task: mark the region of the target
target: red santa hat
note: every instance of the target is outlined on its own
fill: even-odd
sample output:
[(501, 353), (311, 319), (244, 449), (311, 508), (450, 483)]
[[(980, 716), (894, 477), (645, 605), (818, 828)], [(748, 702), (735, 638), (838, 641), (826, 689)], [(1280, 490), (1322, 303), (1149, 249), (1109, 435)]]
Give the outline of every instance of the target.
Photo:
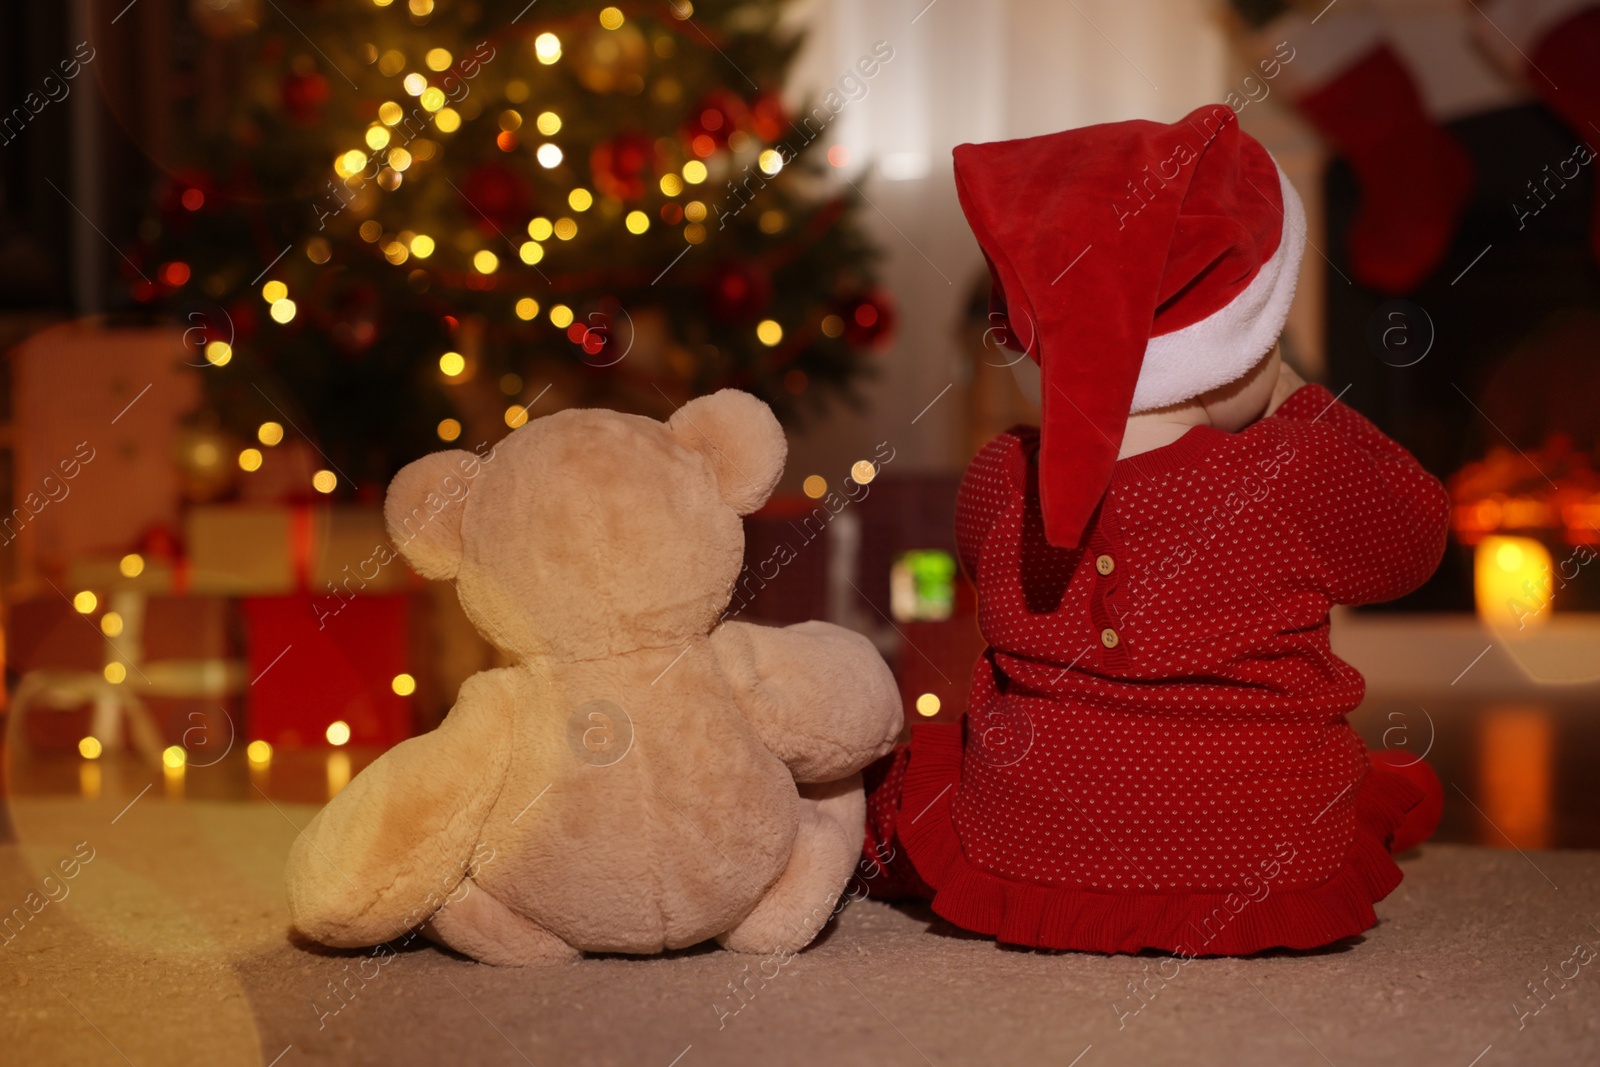
[(1033, 138), (956, 147), (955, 174), (960, 203), (992, 270), (996, 308), (1004, 314), (1011, 344), (1038, 362), (1042, 370), (1040, 484), (1045, 532), (1052, 545), (1076, 547), (1108, 484), (1129, 414), (1185, 401), (1245, 375), (1276, 342), (1289, 312), (1305, 242), (1305, 216), (1299, 197), (1264, 147), (1241, 130), (1231, 108), (1204, 106), (1173, 125), (1140, 120), (1098, 125)]

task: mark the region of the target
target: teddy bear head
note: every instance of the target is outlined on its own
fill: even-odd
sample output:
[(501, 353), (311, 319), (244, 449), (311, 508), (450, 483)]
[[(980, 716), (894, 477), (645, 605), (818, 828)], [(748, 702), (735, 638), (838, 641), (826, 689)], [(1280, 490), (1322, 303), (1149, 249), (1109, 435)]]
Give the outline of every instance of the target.
[(747, 393), (725, 390), (687, 402), (667, 422), (600, 409), (572, 409), (529, 421), (487, 451), (442, 451), (412, 462), (398, 473), (388, 489), (384, 513), (390, 536), (406, 560), (423, 577), (452, 580), (468, 617), (486, 638), (512, 658), (588, 659), (677, 643), (710, 631), (726, 607), (743, 560), (742, 516), (758, 509), (771, 493), (787, 458), (785, 436), (768, 406)]

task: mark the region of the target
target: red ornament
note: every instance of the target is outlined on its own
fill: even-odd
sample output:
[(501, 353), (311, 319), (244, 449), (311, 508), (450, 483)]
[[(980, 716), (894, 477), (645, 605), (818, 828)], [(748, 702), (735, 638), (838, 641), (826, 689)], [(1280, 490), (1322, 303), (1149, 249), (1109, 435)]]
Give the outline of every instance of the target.
[(751, 105), (751, 129), (760, 140), (767, 142), (774, 142), (780, 139), (788, 127), (789, 118), (778, 94), (770, 92), (762, 92)]
[(641, 133), (627, 133), (602, 142), (593, 149), (590, 160), (591, 174), (595, 188), (603, 195), (622, 200), (633, 200), (642, 196), (646, 190), (645, 176), (654, 154), (654, 142), (649, 136)]
[(726, 145), (729, 137), (733, 132), (748, 124), (751, 114), (749, 105), (735, 93), (721, 88), (707, 94), (690, 114), (684, 131), (685, 139), (692, 143), (702, 136), (709, 138), (716, 146)]
[(318, 113), (329, 97), (329, 83), (321, 73), (312, 72), (307, 74), (291, 74), (285, 77), (280, 87), (280, 96), (283, 107), (295, 121), (302, 123), (314, 122), (319, 117)]
[(874, 291), (865, 294), (847, 303), (840, 313), (845, 322), (845, 338), (851, 345), (882, 350), (892, 343), (896, 321), (895, 311), (887, 296), (880, 291)]
[(770, 305), (772, 297), (772, 283), (769, 275), (759, 264), (752, 262), (734, 262), (720, 267), (713, 273), (707, 295), (710, 308), (716, 319), (735, 325), (743, 325), (756, 321)]
[(476, 220), (478, 230), (489, 238), (500, 233), (520, 228), (532, 211), (532, 195), (524, 178), (510, 167), (498, 162), (476, 166), (462, 180), (460, 193), (465, 202), (463, 209), (467, 217)]

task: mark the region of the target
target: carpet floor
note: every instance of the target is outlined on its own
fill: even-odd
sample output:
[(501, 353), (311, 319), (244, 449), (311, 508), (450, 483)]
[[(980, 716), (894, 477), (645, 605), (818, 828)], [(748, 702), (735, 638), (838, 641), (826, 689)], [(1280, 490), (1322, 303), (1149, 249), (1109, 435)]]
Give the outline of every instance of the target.
[(506, 970), (481, 966), (418, 940), (385, 962), (299, 943), (288, 931), (280, 874), (290, 841), (316, 810), (312, 806), (168, 801), (155, 791), (134, 802), (14, 798), (9, 808), (17, 842), (0, 847), (0, 1031), (0, 1063), (41, 1065), (560, 1064), (692, 1067), (715, 1064), (964, 1065), (1368, 1065), (1482, 1067), (1600, 1064), (1600, 930), (1600, 854), (1430, 846), (1403, 860), (1407, 879), (1378, 909), (1381, 923), (1364, 937), (1321, 951), (1178, 963), (1163, 956), (1108, 957), (1010, 950), (952, 929), (922, 909), (857, 902), (806, 952), (783, 964), (702, 947), (652, 959), (596, 958), (546, 969)]

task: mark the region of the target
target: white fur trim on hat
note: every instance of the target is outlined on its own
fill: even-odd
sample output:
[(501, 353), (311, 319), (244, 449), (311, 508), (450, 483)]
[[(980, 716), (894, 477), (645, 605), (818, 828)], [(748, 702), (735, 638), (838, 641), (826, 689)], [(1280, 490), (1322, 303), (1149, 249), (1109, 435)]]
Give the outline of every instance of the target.
[(1579, 11), (1596, 5), (1596, 0), (1493, 0), (1465, 16), (1472, 21), (1472, 30), (1480, 45), (1506, 70), (1516, 75), (1522, 74), (1531, 61), (1529, 57), (1546, 33)]
[(1283, 205), (1283, 228), (1278, 247), (1247, 286), (1223, 308), (1189, 326), (1149, 339), (1130, 410), (1135, 413), (1186, 401), (1245, 375), (1278, 340), (1292, 304), (1306, 241), (1306, 219), (1301, 201), (1286, 175), (1278, 168)]

